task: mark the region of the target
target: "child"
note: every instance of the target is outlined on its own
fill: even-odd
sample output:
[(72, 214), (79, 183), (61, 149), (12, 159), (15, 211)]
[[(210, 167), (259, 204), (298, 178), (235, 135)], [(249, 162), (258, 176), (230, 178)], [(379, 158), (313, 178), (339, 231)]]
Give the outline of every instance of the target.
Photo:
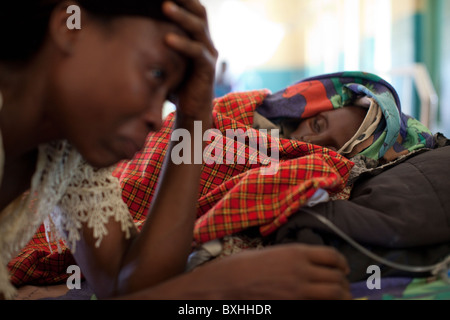
[[(435, 145), (431, 131), (417, 120), (402, 113), (400, 100), (394, 88), (384, 80), (373, 74), (358, 72), (346, 72), (318, 76), (306, 79), (268, 97), (264, 101), (255, 111), (255, 120), (253, 126), (258, 129), (272, 127), (279, 128), (284, 138), (305, 139), (327, 148), (326, 140), (314, 141), (321, 135), (317, 132), (313, 132), (312, 137), (303, 134), (303, 128), (311, 121), (315, 122), (325, 112), (334, 116), (336, 122), (342, 126), (329, 135), (335, 138), (339, 135), (340, 143), (328, 146), (350, 159), (359, 154), (380, 163), (390, 162), (414, 150)], [(364, 111), (352, 108), (353, 112), (352, 119), (345, 119), (338, 114), (349, 107), (359, 107), (367, 112), (364, 117)], [(320, 122), (314, 125), (320, 130)]]

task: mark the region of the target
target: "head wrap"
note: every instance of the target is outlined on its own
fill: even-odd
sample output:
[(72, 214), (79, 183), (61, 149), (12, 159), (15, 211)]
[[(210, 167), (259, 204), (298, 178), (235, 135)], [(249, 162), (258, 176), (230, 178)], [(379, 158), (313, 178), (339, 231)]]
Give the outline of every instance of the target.
[[(366, 147), (358, 153), (374, 160), (384, 159), (391, 161), (414, 150), (434, 147), (434, 139), (431, 131), (418, 121), (402, 112), (399, 96), (393, 87), (383, 79), (373, 74), (361, 72), (343, 72), (318, 76), (303, 80), (283, 90), (268, 96), (261, 105), (257, 108), (257, 112), (269, 119), (307, 119), (320, 113), (354, 104), (362, 99), (367, 98), (381, 109), (382, 120), (376, 116), (376, 111), (370, 112), (363, 123), (364, 128), (370, 128), (371, 124), (375, 123), (376, 127), (369, 130), (371, 137), (362, 137)], [(359, 133), (368, 132), (364, 129)], [(367, 120), (370, 116), (374, 120)]]

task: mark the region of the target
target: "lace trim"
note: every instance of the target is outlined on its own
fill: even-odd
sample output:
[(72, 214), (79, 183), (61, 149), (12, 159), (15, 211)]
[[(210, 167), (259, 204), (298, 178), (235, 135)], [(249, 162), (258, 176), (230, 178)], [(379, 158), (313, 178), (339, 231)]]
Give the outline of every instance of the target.
[[(87, 223), (93, 230), (97, 247), (107, 233), (106, 224), (112, 216), (121, 224), (122, 229), (128, 239), (134, 223), (126, 205), (123, 201), (118, 180), (112, 176), (112, 169), (95, 170), (82, 160), (81, 156), (67, 141), (61, 141), (40, 146), (37, 168), (32, 180), (30, 191), (22, 197), (16, 200), (1, 213), (0, 218), (0, 292), (7, 298), (11, 298), (15, 292), (14, 287), (10, 284), (7, 263), (26, 245), (36, 232), (37, 228), (44, 222), (48, 240), (65, 240), (71, 250), (75, 250), (75, 243), (81, 238), (80, 229), (83, 223)], [(4, 165), (0, 165), (0, 179), (3, 172)], [(0, 158), (4, 155), (3, 148), (0, 148)]]
[(74, 176), (71, 183), (68, 187), (66, 193), (62, 198), (56, 211), (53, 212), (52, 217), (54, 221), (58, 220), (58, 226), (60, 233), (65, 231), (65, 237), (68, 245), (73, 252), (76, 250), (76, 242), (81, 239), (80, 230), (83, 223), (93, 230), (94, 237), (97, 239), (95, 246), (99, 247), (103, 238), (108, 235), (107, 224), (112, 217), (121, 224), (121, 228), (127, 239), (131, 236), (130, 230), (134, 227), (134, 223), (130, 214), (128, 208), (122, 199), (121, 189), (118, 179), (112, 176), (112, 169), (108, 169), (96, 170), (86, 165), (81, 168), (80, 174)]

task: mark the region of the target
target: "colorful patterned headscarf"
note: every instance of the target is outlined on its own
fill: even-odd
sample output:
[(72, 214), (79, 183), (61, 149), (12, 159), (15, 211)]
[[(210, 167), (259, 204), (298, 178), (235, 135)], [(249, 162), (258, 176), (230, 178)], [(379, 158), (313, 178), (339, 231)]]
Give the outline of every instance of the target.
[(383, 117), (374, 133), (368, 141), (368, 146), (360, 154), (375, 160), (383, 159), (387, 161), (391, 161), (401, 156), (417, 149), (434, 147), (434, 140), (431, 131), (417, 120), (403, 113), (399, 97), (396, 91), (388, 82), (373, 74), (361, 72), (345, 72), (325, 75), (306, 79), (291, 86), (286, 89), (268, 96), (263, 103), (256, 111), (268, 119), (307, 119), (322, 112), (344, 107), (351, 104), (360, 97), (367, 97), (374, 100), (382, 110)]

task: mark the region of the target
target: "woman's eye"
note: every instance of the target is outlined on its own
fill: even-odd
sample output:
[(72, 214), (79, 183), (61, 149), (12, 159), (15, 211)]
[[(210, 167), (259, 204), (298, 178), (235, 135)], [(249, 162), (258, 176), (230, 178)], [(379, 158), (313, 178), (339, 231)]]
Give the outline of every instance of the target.
[(159, 80), (163, 80), (165, 76), (164, 70), (155, 68), (148, 71), (148, 73), (147, 73), (149, 78)]

